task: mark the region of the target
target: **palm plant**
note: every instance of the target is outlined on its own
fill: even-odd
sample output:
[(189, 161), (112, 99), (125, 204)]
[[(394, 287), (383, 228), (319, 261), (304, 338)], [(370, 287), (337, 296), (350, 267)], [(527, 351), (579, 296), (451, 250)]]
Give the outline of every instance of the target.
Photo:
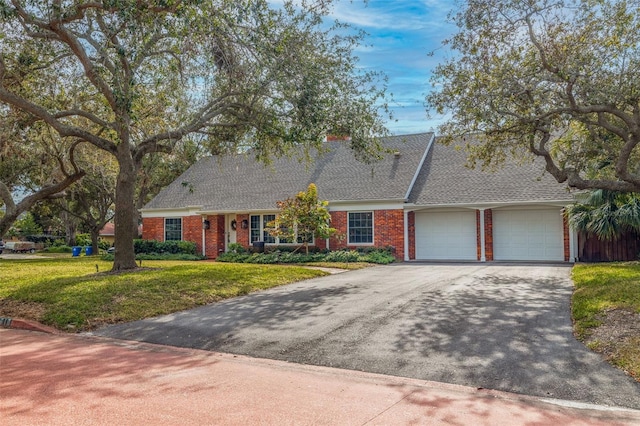
[(608, 241), (616, 240), (622, 235), (628, 232), (640, 233), (640, 194), (632, 193), (623, 193), (606, 190), (596, 190), (583, 194), (580, 202), (567, 207), (565, 211), (570, 226), (581, 234), (579, 251), (582, 254), (586, 237), (594, 236), (601, 240)]

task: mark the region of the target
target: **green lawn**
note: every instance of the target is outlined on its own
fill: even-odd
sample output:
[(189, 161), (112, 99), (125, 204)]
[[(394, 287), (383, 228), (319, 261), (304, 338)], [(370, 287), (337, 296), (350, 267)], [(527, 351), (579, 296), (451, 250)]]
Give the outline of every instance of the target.
[[(640, 379), (640, 330), (633, 326), (628, 316), (624, 316), (614, 324), (614, 311), (619, 313), (623, 310), (631, 315), (640, 313), (640, 262), (585, 264), (577, 265), (573, 268), (572, 275), (576, 288), (572, 301), (572, 313), (577, 337), (588, 344), (591, 348), (603, 354), (614, 364), (625, 370), (636, 379)], [(594, 338), (599, 327), (610, 327), (611, 332), (597, 334), (600, 338)]]
[(325, 275), (322, 271), (287, 266), (178, 261), (143, 261), (144, 270), (117, 274), (105, 273), (111, 269), (111, 262), (89, 257), (72, 258), (66, 257), (36, 260), (0, 260), (0, 317), (18, 317), (36, 320), (65, 331), (76, 331), (89, 330), (105, 324), (131, 321), (187, 309), (255, 291), (310, 278)]

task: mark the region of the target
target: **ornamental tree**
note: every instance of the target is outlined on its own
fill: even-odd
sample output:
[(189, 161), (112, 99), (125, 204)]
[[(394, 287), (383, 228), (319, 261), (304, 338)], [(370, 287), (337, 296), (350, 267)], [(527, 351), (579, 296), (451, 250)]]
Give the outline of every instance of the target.
[[(52, 128), (62, 140), (80, 140), (115, 157), (118, 167), (115, 203), (115, 270), (135, 268), (134, 235), (136, 180), (144, 158), (155, 153), (171, 153), (178, 142), (191, 133), (205, 137), (212, 151), (250, 149), (262, 161), (274, 155), (284, 155), (297, 145), (320, 147), (327, 133), (351, 135), (351, 146), (365, 159), (376, 150), (375, 136), (385, 132), (379, 110), (385, 87), (375, 86), (379, 76), (358, 70), (352, 51), (361, 38), (320, 26), (333, 1), (324, 0), (299, 2), (286, 0), (277, 8), (271, 8), (266, 0), (158, 0), (143, 2), (131, 0), (79, 1), (0, 0), (0, 103), (17, 109)], [(23, 90), (19, 82), (28, 79), (31, 83), (30, 90)]]
[(268, 224), (270, 235), (280, 238), (280, 242), (297, 243), (304, 246), (307, 255), (309, 252), (309, 243), (318, 238), (328, 239), (338, 231), (330, 226), (331, 217), (327, 207), (329, 202), (319, 200), (316, 185), (311, 183), (306, 191), (299, 192), (296, 196), (277, 203), (279, 211), (275, 220)]
[(449, 114), (450, 120), (439, 129), (451, 139), (472, 135), (482, 143), (469, 146), (471, 163), (481, 162), (485, 167), (499, 165), (507, 155), (521, 156), (534, 154), (545, 159), (546, 169), (557, 181), (579, 189), (600, 189), (631, 192), (640, 190), (640, 28), (640, 0), (467, 0), (459, 12), (451, 16), (460, 31), (446, 42), (458, 53), (436, 68), (433, 79), (435, 91), (427, 97), (427, 104), (438, 112)]

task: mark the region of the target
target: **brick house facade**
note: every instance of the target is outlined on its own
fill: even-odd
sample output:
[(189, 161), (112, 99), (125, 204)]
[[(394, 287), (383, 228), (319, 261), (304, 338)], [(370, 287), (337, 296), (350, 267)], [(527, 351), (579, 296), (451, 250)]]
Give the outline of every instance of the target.
[(266, 224), (277, 215), (276, 202), (291, 197), (314, 182), (318, 188), (319, 197), (328, 201), (332, 227), (337, 228), (339, 236), (313, 242), (316, 248), (334, 250), (374, 247), (391, 249), (398, 260), (464, 260), (483, 261), (518, 260), (571, 261), (576, 258), (577, 237), (569, 228), (560, 211), (574, 199), (565, 189), (547, 176), (540, 177), (540, 165), (523, 166), (507, 164), (506, 169), (491, 174), (465, 168), (466, 158), (461, 150), (439, 144), (432, 133), (387, 138), (383, 143), (392, 153), (373, 165), (361, 163), (354, 159), (347, 142), (341, 140), (328, 142), (328, 153), (319, 153), (311, 165), (289, 157), (277, 159), (268, 168), (245, 156), (203, 159), (161, 192), (142, 210), (144, 239), (166, 240), (166, 223), (171, 227), (170, 237), (195, 242), (198, 252), (213, 260), (234, 242), (250, 249), (255, 243), (264, 243), (268, 249), (282, 244), (265, 232)]

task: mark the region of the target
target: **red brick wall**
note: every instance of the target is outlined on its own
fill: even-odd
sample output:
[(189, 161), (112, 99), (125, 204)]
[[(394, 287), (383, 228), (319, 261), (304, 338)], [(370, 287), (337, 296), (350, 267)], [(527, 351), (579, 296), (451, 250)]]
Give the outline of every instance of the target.
[[(374, 242), (372, 246), (379, 248), (386, 248), (390, 246), (395, 249), (395, 257), (400, 260), (404, 260), (404, 214), (402, 209), (396, 210), (373, 210), (374, 224)], [(331, 212), (332, 221), (331, 222), (332, 226), (338, 230), (338, 233), (344, 235), (344, 239), (339, 239), (335, 237), (330, 239), (330, 250), (337, 250), (347, 248), (356, 248), (360, 246), (348, 245), (347, 230), (347, 212), (343, 211)]]
[[(210, 222), (210, 228), (205, 231), (205, 253), (207, 258), (216, 258), (220, 252), (225, 250), (225, 220), (224, 215), (214, 215), (204, 218)], [(194, 216), (182, 216), (182, 237), (184, 241), (194, 242), (196, 245), (196, 250), (198, 254), (202, 253), (202, 236), (203, 228), (201, 216), (198, 215)], [(164, 217), (158, 218), (143, 218), (143, 239), (151, 239), (159, 241), (164, 241)]]
[(485, 227), (485, 256), (487, 261), (494, 261), (493, 248), (493, 235), (492, 212), (491, 208), (484, 211)]
[[(250, 223), (248, 214), (237, 214), (236, 217), (237, 224), (236, 235), (236, 242), (244, 246), (245, 247), (249, 247), (250, 243), (250, 231), (249, 227)], [(242, 222), (246, 220), (247, 224), (247, 228), (245, 229), (242, 228)]]
[(330, 250), (333, 251), (343, 249), (347, 247), (347, 212), (343, 211), (336, 211), (330, 212), (331, 218), (331, 226), (337, 230), (338, 235), (331, 238), (329, 246)]
[(409, 243), (408, 248), (409, 246), (409, 259), (413, 261), (416, 257), (415, 252), (415, 212), (408, 212), (408, 233)]
[(215, 233), (215, 243), (216, 249), (215, 253), (207, 254), (207, 257), (217, 258), (217, 256), (225, 251), (226, 244), (225, 237), (225, 215), (218, 215), (213, 217), (211, 224), (211, 229), (213, 229)]
[(184, 241), (188, 241), (196, 243), (196, 253), (202, 253), (202, 217), (198, 215), (199, 216), (182, 216), (182, 237)]
[(164, 241), (164, 218), (160, 217), (154, 217), (150, 218), (143, 218), (143, 231), (142, 238), (146, 240)]
[(209, 229), (205, 231), (205, 256), (209, 259), (213, 259), (217, 258), (219, 254), (225, 250), (225, 219), (224, 215), (210, 215), (205, 218), (211, 223)]

